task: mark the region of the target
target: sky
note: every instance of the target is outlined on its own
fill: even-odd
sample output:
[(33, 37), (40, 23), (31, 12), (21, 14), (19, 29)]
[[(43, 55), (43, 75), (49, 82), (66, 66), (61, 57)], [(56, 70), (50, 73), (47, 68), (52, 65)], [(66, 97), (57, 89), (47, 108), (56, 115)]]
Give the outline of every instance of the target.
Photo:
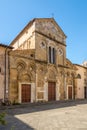
[(0, 0), (0, 43), (7, 44), (8, 46), (11, 42), (26, 25), (28, 22), (34, 18), (49, 18), (54, 17), (54, 18), (58, 24), (62, 29), (67, 36), (66, 43), (67, 46), (66, 49), (67, 58), (73, 63), (80, 64), (82, 64), (83, 61), (87, 60), (87, 0)]

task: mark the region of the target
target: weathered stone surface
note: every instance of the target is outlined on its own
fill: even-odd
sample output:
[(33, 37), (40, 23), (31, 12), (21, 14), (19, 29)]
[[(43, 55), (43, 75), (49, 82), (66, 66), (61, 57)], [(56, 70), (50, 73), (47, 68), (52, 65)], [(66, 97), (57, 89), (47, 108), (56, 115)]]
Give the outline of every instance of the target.
[[(14, 100), (21, 103), (22, 101), (22, 85), (23, 85), (27, 84), (31, 86), (31, 93), (30, 91), (31, 102), (42, 101), (48, 101), (49, 99), (49, 95), (54, 96), (55, 96), (55, 100), (60, 100), (77, 98), (79, 94), (77, 96), (78, 86), (78, 80), (75, 78), (77, 74), (78, 70), (75, 65), (74, 65), (67, 59), (66, 58), (66, 36), (62, 30), (53, 18), (43, 18), (41, 19), (35, 19), (30, 22), (22, 31), (13, 41), (11, 44), (14, 48), (13, 50), (9, 52), (9, 56), (6, 56), (6, 61), (7, 63), (6, 67), (6, 71), (5, 70), (5, 48), (1, 47), (0, 50), (0, 65), (1, 69), (0, 76), (1, 81), (0, 84), (0, 98), (4, 98), (4, 90), (9, 93), (9, 99), (13, 102)], [(52, 92), (49, 92), (49, 85), (50, 83), (52, 88), (52, 84), (55, 84), (54, 89), (55, 90), (50, 90)], [(5, 87), (5, 72), (6, 72), (6, 88)]]
[[(72, 85), (72, 89), (74, 87), (72, 83), (73, 83), (73, 79), (66, 75), (68, 73), (71, 75), (72, 72), (75, 72), (75, 69), (73, 68), (73, 64), (67, 60), (66, 59), (66, 48), (65, 41), (66, 37), (64, 33), (61, 29), (57, 24), (54, 19), (36, 19), (30, 28), (27, 27), (27, 35), (25, 29), (24, 32), (12, 42), (12, 44), (15, 48), (14, 47), (15, 50), (10, 53), (10, 91), (14, 92), (14, 94), (12, 93), (10, 93), (10, 97), (19, 95), (19, 91), (16, 95), (15, 92), (13, 89), (13, 86), (19, 90), (19, 83), (35, 83), (35, 86), (32, 93), (35, 95), (35, 100), (37, 101), (41, 100), (46, 101), (48, 100), (48, 83), (51, 82), (55, 82), (56, 87), (55, 85), (56, 92), (55, 90), (56, 100), (61, 100), (70, 98), (67, 96), (68, 92), (68, 85)], [(51, 49), (55, 48), (55, 64), (51, 63), (49, 63), (49, 47), (51, 47)], [(17, 83), (17, 84), (12, 85), (14, 84), (12, 82), (15, 78)], [(17, 46), (17, 41), (18, 43), (19, 46)], [(33, 49), (32, 51), (32, 47), (33, 45)]]

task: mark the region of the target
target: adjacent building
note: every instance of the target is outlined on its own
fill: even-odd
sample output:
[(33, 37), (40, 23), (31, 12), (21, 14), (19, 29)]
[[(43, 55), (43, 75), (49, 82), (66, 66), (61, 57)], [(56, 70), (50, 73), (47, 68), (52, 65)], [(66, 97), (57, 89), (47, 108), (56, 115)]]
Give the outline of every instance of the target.
[(87, 98), (87, 67), (81, 65), (75, 64), (75, 65), (77, 69), (78, 76), (77, 81), (77, 95), (78, 99), (82, 99)]
[(6, 45), (0, 44), (0, 99), (3, 100), (6, 98), (8, 98), (8, 93), (9, 79), (9, 65), (8, 67), (9, 63), (8, 64), (9, 61), (9, 56), (8, 56), (10, 51), (12, 50), (12, 47)]

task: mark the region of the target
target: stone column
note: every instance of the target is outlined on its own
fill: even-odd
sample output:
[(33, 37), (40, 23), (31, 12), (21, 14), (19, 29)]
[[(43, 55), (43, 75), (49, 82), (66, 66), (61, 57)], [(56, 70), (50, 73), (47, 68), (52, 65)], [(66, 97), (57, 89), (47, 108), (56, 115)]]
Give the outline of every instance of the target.
[(59, 86), (59, 82), (58, 77), (56, 77), (57, 81), (56, 82), (56, 100), (59, 100), (60, 99), (60, 95)]
[(35, 89), (35, 83), (31, 83), (31, 102), (35, 102), (35, 97), (36, 93), (34, 92), (36, 92)]
[(56, 100), (59, 100), (60, 95), (59, 90), (59, 86), (57, 81), (56, 86)]
[(64, 74), (64, 89), (65, 97), (65, 101), (67, 98), (67, 90), (66, 77), (68, 75)]
[(47, 101), (48, 101), (48, 86), (47, 77), (45, 77), (44, 84), (44, 100)]
[(38, 79), (38, 75), (36, 70), (36, 85), (35, 90), (36, 102), (38, 101), (37, 96), (37, 91)]

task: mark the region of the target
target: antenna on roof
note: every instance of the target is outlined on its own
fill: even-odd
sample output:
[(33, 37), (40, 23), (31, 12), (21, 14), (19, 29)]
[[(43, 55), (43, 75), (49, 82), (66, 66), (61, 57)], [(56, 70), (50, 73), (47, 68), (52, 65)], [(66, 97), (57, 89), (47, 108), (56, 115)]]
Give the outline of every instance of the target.
[(54, 18), (54, 13), (50, 14), (52, 15), (52, 18)]

